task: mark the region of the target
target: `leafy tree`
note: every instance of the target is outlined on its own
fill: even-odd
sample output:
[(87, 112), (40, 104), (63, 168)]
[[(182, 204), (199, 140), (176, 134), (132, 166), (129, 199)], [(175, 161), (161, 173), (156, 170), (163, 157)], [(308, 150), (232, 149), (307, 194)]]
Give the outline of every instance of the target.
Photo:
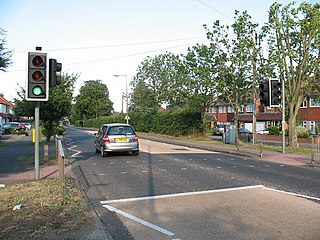
[[(215, 50), (212, 45), (208, 46), (198, 44), (189, 49), (184, 61), (187, 70), (188, 76), (186, 84), (188, 91), (189, 98), (188, 100), (188, 104), (190, 108), (202, 113), (203, 126), (207, 125), (206, 124), (205, 114), (211, 103), (213, 98), (216, 93), (216, 87), (217, 79), (219, 71), (219, 62), (221, 58), (217, 55)], [(203, 127), (203, 130), (206, 131), (207, 127)]]
[(296, 8), (294, 3), (290, 3), (282, 7), (282, 3), (273, 3), (269, 11), (269, 20), (266, 27), (268, 36), (269, 50), (269, 57), (275, 68), (276, 73), (285, 85), (285, 93), (286, 105), (288, 110), (289, 138), (289, 147), (293, 147), (298, 146), (296, 127), (298, 111), (302, 103), (307, 96), (315, 92), (319, 87), (320, 80), (318, 76), (319, 72), (320, 54), (320, 4), (311, 4), (303, 2)]
[(109, 98), (109, 91), (107, 85), (103, 84), (101, 80), (88, 80), (90, 81), (85, 81), (84, 85), (80, 89), (80, 93), (75, 98), (75, 103), (73, 107), (72, 120), (74, 121), (92, 118), (96, 118), (100, 116), (110, 116), (113, 109), (113, 104)]
[(6, 68), (10, 66), (12, 62), (11, 63), (12, 54), (12, 50), (8, 50), (5, 48), (6, 40), (5, 35), (6, 37), (6, 32), (1, 27), (0, 29), (0, 36), (3, 36), (3, 38), (0, 38), (0, 71), (5, 71)]
[(157, 112), (160, 106), (159, 105), (155, 97), (154, 92), (149, 89), (147, 85), (144, 81), (139, 81), (135, 86), (130, 99), (130, 108), (129, 110), (133, 112)]
[[(74, 89), (74, 84), (79, 75), (75, 74), (70, 75), (65, 72), (61, 77), (61, 84), (54, 87), (50, 88), (49, 95), (49, 100), (46, 102), (40, 102), (40, 120), (42, 125), (45, 129), (45, 136), (47, 141), (50, 141), (50, 138), (55, 135), (55, 130), (61, 118), (70, 116), (71, 110), (72, 101), (72, 97)], [(26, 101), (25, 98), (25, 89), (20, 87), (20, 92), (18, 92), (18, 99), (15, 99), (15, 113), (20, 116), (34, 117), (34, 111), (36, 102)]]
[[(204, 27), (207, 32), (208, 39), (211, 40), (211, 50), (216, 63), (220, 70), (217, 70), (219, 75), (216, 79), (217, 84), (216, 87), (217, 92), (220, 93), (219, 99), (226, 101), (226, 103), (234, 108), (234, 124), (236, 129), (238, 128), (238, 119), (240, 106), (247, 103), (251, 102), (250, 96), (253, 92), (255, 88), (253, 84), (252, 59), (252, 51), (255, 47), (254, 41), (252, 35), (253, 30), (259, 25), (252, 22), (249, 14), (245, 11), (242, 13), (235, 11), (235, 22), (231, 25), (231, 29), (229, 26), (220, 25), (219, 21), (214, 22), (211, 32), (205, 24)], [(235, 131), (236, 139), (238, 141), (238, 136), (237, 131)], [(232, 35), (229, 34), (229, 30), (233, 31)]]

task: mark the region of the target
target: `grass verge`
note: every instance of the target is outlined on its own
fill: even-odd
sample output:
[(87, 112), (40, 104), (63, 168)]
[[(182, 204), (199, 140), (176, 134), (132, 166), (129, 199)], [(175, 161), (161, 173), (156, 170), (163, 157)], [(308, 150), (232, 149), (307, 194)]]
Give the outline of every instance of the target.
[[(74, 179), (70, 178), (66, 179), (65, 204), (61, 206), (62, 200), (62, 194), (59, 179), (55, 178), (33, 182), (11, 185), (0, 189), (0, 239), (81, 239), (77, 236), (77, 232), (83, 236), (83, 231), (86, 229), (85, 226), (92, 227), (92, 215), (81, 192), (77, 186)], [(21, 204), (21, 209), (17, 210), (13, 210), (14, 206)]]

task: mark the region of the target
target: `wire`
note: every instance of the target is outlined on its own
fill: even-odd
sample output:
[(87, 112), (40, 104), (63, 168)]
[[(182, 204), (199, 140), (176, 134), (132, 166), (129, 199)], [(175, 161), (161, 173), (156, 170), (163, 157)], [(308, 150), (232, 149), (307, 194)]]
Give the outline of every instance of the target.
[(80, 47), (70, 48), (65, 48), (49, 49), (45, 49), (45, 51), (68, 51), (77, 50), (90, 49), (105, 48), (116, 47), (133, 46), (140, 45), (153, 44), (162, 43), (179, 41), (190, 40), (199, 39), (203, 38), (203, 36), (201, 37), (196, 37), (179, 39), (175, 39), (159, 41), (145, 42), (132, 43), (122, 44), (107, 45), (97, 46)]
[(229, 19), (234, 20), (234, 19), (225, 14), (214, 8), (208, 4), (200, 0), (198, 0), (199, 2), (213, 10), (218, 13), (228, 18)]
[[(186, 46), (190, 46), (185, 44), (184, 44), (182, 45), (178, 45), (170, 47), (159, 49), (152, 50), (148, 51), (134, 53), (125, 55), (117, 56), (106, 58), (93, 60), (89, 61), (84, 61), (82, 62), (70, 63), (64, 65), (73, 65), (84, 64), (100, 62), (108, 60), (116, 59), (121, 58), (134, 56), (143, 54), (155, 52), (160, 51), (176, 48)], [(205, 41), (201, 41), (200, 43), (206, 42), (208, 40), (203, 40)]]

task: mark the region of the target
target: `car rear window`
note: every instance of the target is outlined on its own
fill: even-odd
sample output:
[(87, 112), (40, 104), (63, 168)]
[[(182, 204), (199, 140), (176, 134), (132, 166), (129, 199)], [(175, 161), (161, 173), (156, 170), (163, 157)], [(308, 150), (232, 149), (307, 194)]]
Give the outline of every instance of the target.
[(133, 135), (135, 134), (133, 129), (131, 127), (127, 126), (113, 126), (115, 127), (110, 127), (108, 130), (107, 134), (110, 135)]

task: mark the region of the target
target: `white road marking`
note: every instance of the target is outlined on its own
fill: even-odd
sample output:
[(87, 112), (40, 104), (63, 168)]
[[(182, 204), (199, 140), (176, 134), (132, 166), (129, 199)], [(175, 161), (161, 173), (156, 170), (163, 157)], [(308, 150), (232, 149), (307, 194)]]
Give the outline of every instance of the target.
[(212, 190), (193, 192), (179, 193), (163, 195), (152, 196), (135, 198), (120, 199), (114, 200), (100, 201), (100, 202), (102, 205), (107, 204), (124, 202), (137, 201), (146, 200), (150, 200), (166, 198), (179, 197), (186, 196), (190, 196), (204, 194), (216, 193), (223, 192), (233, 191), (249, 189), (261, 188), (265, 188), (265, 186), (263, 185), (255, 185), (253, 186), (248, 186), (231, 188), (221, 189)]
[(143, 225), (155, 230), (164, 234), (168, 236), (173, 236), (176, 234), (165, 229), (155, 225), (151, 223), (134, 216), (130, 214), (120, 210), (120, 209), (115, 208), (109, 205), (103, 205), (103, 207), (104, 207), (111, 211), (121, 215), (130, 219)]
[(315, 200), (320, 201), (320, 198), (313, 197), (305, 195), (293, 193), (292, 192), (288, 192), (275, 189), (266, 187), (262, 188), (268, 190), (269, 190), (281, 193), (285, 193), (286, 194), (295, 196), (299, 197), (303, 197), (303, 198)]

